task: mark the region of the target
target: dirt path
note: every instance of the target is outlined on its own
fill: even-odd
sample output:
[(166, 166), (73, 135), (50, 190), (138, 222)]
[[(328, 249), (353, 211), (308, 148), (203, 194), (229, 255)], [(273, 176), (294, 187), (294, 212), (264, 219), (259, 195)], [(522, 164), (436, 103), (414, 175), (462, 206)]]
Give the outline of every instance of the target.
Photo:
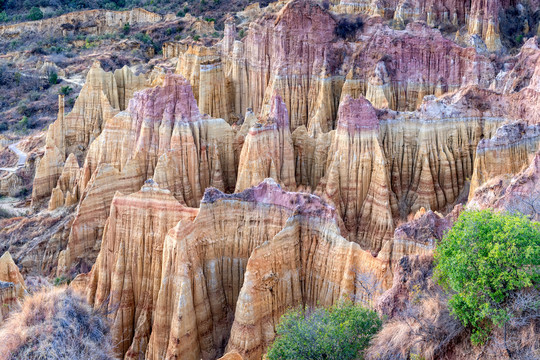
[(8, 148), (18, 156), (18, 161), (16, 165), (17, 166), (12, 167), (0, 168), (0, 171), (16, 172), (18, 169), (24, 167), (27, 158), (27, 154), (17, 148), (21, 141), (15, 143), (8, 146)]

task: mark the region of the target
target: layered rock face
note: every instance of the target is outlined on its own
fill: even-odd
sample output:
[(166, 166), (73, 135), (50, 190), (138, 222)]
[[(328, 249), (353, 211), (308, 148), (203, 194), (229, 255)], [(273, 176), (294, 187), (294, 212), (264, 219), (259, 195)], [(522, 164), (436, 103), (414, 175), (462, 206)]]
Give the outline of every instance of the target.
[[(45, 153), (37, 167), (34, 182), (32, 197), (33, 203), (37, 205), (43, 199), (49, 196), (56, 185), (57, 180), (61, 175), (65, 160), (72, 152), (81, 164), (84, 160), (85, 155), (90, 144), (99, 136), (106, 121), (115, 115), (136, 91), (144, 87), (146, 82), (142, 76), (136, 76), (126, 67), (113, 73), (107, 73), (101, 69), (100, 64), (95, 62), (88, 73), (86, 81), (70, 113), (65, 116), (63, 96), (59, 96), (59, 111), (57, 120), (48, 128)], [(120, 86), (117, 85), (117, 78)]]
[(182, 219), (193, 219), (198, 210), (182, 206), (167, 190), (160, 189), (155, 182), (148, 180), (139, 192), (127, 196), (117, 193), (112, 202), (110, 214), (104, 233), (100, 253), (90, 275), (88, 297), (89, 302), (96, 307), (106, 304), (110, 312), (113, 338), (118, 341), (116, 347), (117, 355), (138, 358), (138, 354), (144, 353), (149, 336), (152, 323), (152, 313), (157, 297), (160, 285), (164, 239), (167, 231)]
[(65, 262), (62, 266), (62, 272), (74, 265), (92, 264), (98, 252), (104, 225), (109, 213), (109, 205), (116, 191), (129, 193), (137, 190), (146, 179), (153, 178), (161, 188), (168, 189), (174, 197), (184, 205), (197, 207), (205, 189), (212, 186), (228, 192), (233, 191), (236, 183), (236, 167), (233, 129), (222, 119), (214, 119), (200, 114), (189, 83), (179, 75), (166, 75), (162, 85), (136, 93), (128, 108), (107, 122), (102, 133), (91, 146), (81, 173), (80, 187), (83, 194), (65, 255)]
[[(193, 223), (182, 221), (168, 234), (164, 252), (161, 286), (157, 302), (151, 339), (146, 356), (151, 359), (183, 357), (187, 359), (214, 358), (227, 347), (227, 351), (236, 351), (249, 359), (259, 358), (273, 336), (275, 320), (290, 306), (315, 304), (318, 300), (331, 304), (344, 294), (357, 295), (356, 301), (366, 300), (361, 295), (360, 284), (355, 283), (355, 274), (372, 272), (384, 279), (385, 267), (369, 254), (340, 236), (339, 220), (334, 209), (313, 195), (286, 192), (270, 179), (239, 194), (226, 195), (214, 189), (207, 190), (198, 215)], [(332, 263), (327, 263), (328, 254), (336, 254)]]
[(266, 178), (271, 177), (288, 189), (295, 189), (294, 150), (289, 128), (287, 108), (281, 97), (275, 93), (271, 101), (270, 109), (267, 115), (261, 115), (262, 119), (258, 120), (249, 130), (244, 142), (240, 156), (238, 170), (238, 177), (236, 185), (236, 193), (256, 185)]
[[(282, 97), (288, 109), (291, 132), (304, 124), (312, 135), (335, 129), (339, 103), (343, 93), (356, 97), (363, 95), (377, 107), (386, 107), (397, 110), (415, 110), (425, 95), (433, 94), (440, 95), (464, 85), (479, 85), (486, 88), (495, 77), (495, 68), (488, 58), (477, 54), (475, 48), (463, 48), (444, 38), (440, 32), (419, 23), (410, 23), (404, 31), (391, 30), (380, 18), (369, 19), (362, 30), (352, 34), (346, 42), (336, 34), (337, 23), (332, 15), (313, 2), (297, 0), (286, 3), (280, 10), (267, 9), (266, 16), (250, 22), (246, 38), (237, 41), (234, 23), (230, 22), (220, 48), (214, 47), (206, 48), (199, 44), (180, 43), (177, 51), (171, 52), (179, 58), (177, 72), (189, 79), (196, 94), (227, 94), (207, 101), (204, 97), (199, 98), (211, 115), (220, 114), (227, 105), (230, 113), (243, 115), (248, 107), (258, 114), (270, 103), (272, 95), (277, 91)], [(206, 79), (212, 79), (210, 87)], [(209, 69), (205, 77), (205, 66)]]
[(131, 26), (150, 24), (156, 23), (164, 20), (165, 17), (159, 14), (153, 13), (141, 8), (137, 8), (132, 10), (124, 11), (98, 10), (90, 10), (77, 12), (73, 12), (56, 17), (37, 21), (25, 22), (16, 24), (0, 26), (0, 34), (8, 38), (16, 38), (25, 34), (38, 33), (51, 36), (66, 36), (75, 32), (82, 33), (99, 35), (115, 31), (128, 22)]
[(20, 302), (26, 293), (25, 283), (23, 278), (19, 271), (19, 269), (14, 262), (9, 252), (5, 252), (0, 259), (0, 325), (10, 312), (20, 306)]
[(529, 164), (539, 149), (540, 143), (540, 125), (528, 125), (522, 122), (516, 122), (514, 123), (501, 126), (492, 138), (482, 140), (478, 145), (476, 153), (474, 171), (471, 181), (470, 194), (471, 198), (479, 186), (489, 180), (501, 175), (512, 175), (516, 174)]
[(340, 106), (338, 117), (338, 128), (329, 149), (329, 165), (321, 182), (322, 192), (325, 198), (329, 199), (342, 218), (349, 233), (349, 239), (360, 243), (363, 248), (378, 252), (382, 246), (382, 242), (390, 239), (394, 228), (392, 212), (396, 212), (396, 201), (391, 189), (385, 155), (378, 138), (379, 128), (379, 122), (375, 110), (365, 98), (353, 99), (347, 96)]
[[(514, 2), (507, 0), (493, 0), (489, 1), (483, 0), (462, 1), (456, 0), (347, 0), (333, 1), (332, 10), (340, 13), (351, 14), (379, 15), (387, 19), (392, 19), (394, 26), (403, 28), (409, 21), (424, 21), (431, 27), (437, 27), (454, 31), (463, 31), (467, 37), (478, 36), (482, 39), (488, 51), (498, 51), (503, 49), (500, 32), (499, 19), (501, 12), (505, 9), (518, 5)], [(533, 0), (532, 11), (533, 13), (535, 4)], [(525, 2), (520, 6), (525, 10), (523, 4), (529, 5)]]
[(540, 184), (539, 180), (540, 168), (540, 152), (536, 154), (528, 166), (513, 177), (509, 174), (505, 174), (494, 177), (477, 189), (470, 200), (469, 205), (471, 208), (482, 209), (493, 209), (515, 213), (518, 212), (527, 215), (536, 220), (540, 219)]

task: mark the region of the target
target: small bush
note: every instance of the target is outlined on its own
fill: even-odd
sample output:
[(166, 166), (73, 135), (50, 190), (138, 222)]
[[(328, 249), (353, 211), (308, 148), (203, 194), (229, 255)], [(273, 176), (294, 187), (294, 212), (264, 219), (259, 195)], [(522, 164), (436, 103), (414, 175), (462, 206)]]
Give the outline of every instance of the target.
[(310, 359), (335, 359), (343, 360), (361, 359), (363, 353), (373, 336), (381, 329), (382, 321), (375, 312), (353, 304), (349, 301), (344, 301), (327, 309), (319, 308), (307, 312), (303, 310), (293, 310), (283, 315), (278, 326), (276, 339), (269, 349), (267, 356), (267, 360)]
[(514, 292), (527, 287), (536, 286), (540, 283), (540, 223), (530, 221), (526, 217), (486, 211), (465, 211), (437, 247), (435, 257), (437, 261), (436, 276), (442, 286), (452, 292), (449, 303), (453, 313), (464, 325), (472, 328), (471, 343), (480, 345), (486, 341), (491, 331), (492, 325), (503, 326), (509, 319), (509, 312), (505, 305), (506, 300)]
[(335, 33), (338, 37), (349, 40), (353, 39), (355, 35), (358, 30), (362, 30), (364, 23), (361, 17), (358, 17), (354, 20), (346, 17), (339, 20), (337, 25), (335, 29)]
[(131, 27), (129, 23), (125, 23), (123, 27), (122, 31), (124, 35), (128, 35), (130, 33), (131, 29)]
[(152, 42), (152, 38), (147, 34), (142, 32), (135, 34), (135, 39), (145, 44)]
[(49, 84), (54, 85), (58, 83), (58, 74), (55, 72), (50, 72), (48, 75), (48, 80)]
[(199, 35), (194, 35), (193, 38), (194, 41), (199, 41), (200, 37)]
[(69, 86), (62, 86), (59, 91), (59, 94), (66, 96), (67, 96), (71, 93), (73, 89)]
[(23, 130), (27, 130), (29, 125), (29, 120), (27, 116), (23, 116), (23, 117), (18, 123), (19, 128)]
[(28, 15), (28, 20), (34, 21), (43, 19), (44, 15), (42, 11), (37, 7), (32, 7)]
[(3, 12), (0, 12), (0, 23), (7, 22), (9, 21), (9, 18), (6, 12), (5, 11), (1, 11)]

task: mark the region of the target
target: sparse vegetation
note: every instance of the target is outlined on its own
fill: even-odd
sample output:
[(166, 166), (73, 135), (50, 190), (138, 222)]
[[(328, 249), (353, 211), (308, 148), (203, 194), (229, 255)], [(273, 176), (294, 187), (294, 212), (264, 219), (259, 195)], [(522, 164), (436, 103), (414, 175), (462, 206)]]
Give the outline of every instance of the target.
[(355, 38), (356, 32), (363, 29), (364, 23), (361, 17), (357, 16), (359, 17), (354, 18), (344, 17), (339, 20), (335, 29), (335, 34), (339, 37), (344, 39), (351, 40)]
[(8, 219), (14, 217), (15, 215), (9, 211), (3, 208), (0, 208), (0, 219)]
[(73, 89), (69, 86), (62, 86), (59, 91), (59, 94), (66, 96), (67, 96), (71, 93)]
[(49, 84), (54, 85), (58, 83), (58, 74), (55, 72), (49, 72), (48, 77)]
[(34, 7), (31, 8), (28, 15), (28, 20), (34, 21), (43, 19), (44, 15), (40, 8), (34, 6)]
[(463, 213), (436, 250), (436, 276), (445, 289), (451, 292), (449, 303), (452, 312), (465, 326), (469, 326), (472, 330), (471, 340), (473, 344), (484, 344), (494, 325), (502, 328), (510, 319), (510, 313), (506, 302), (513, 293), (522, 289), (540, 284), (540, 223), (534, 222), (523, 216), (486, 211), (468, 211)]
[(29, 360), (46, 359), (67, 359), (80, 360), (87, 359), (106, 360), (113, 359), (111, 340), (109, 334), (109, 323), (102, 311), (93, 309), (80, 297), (70, 289), (58, 288), (45, 290), (29, 297), (25, 300), (21, 310), (12, 314), (0, 330), (0, 358), (8, 360), (23, 359)]
[(382, 321), (374, 311), (355, 305), (349, 301), (343, 301), (327, 309), (319, 308), (307, 310), (298, 309), (290, 311), (283, 315), (278, 326), (276, 339), (270, 348), (267, 355), (268, 360), (311, 359), (336, 359), (342, 360), (363, 359), (363, 353), (372, 338), (380, 329), (382, 325)]
[(123, 27), (122, 31), (124, 35), (128, 35), (130, 33), (131, 29), (131, 27), (129, 23), (125, 23)]

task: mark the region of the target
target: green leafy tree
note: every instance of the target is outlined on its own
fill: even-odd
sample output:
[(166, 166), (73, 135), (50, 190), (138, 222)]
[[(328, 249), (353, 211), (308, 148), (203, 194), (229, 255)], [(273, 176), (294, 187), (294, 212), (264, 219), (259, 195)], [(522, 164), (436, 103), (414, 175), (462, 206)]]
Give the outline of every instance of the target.
[(483, 344), (487, 339), (493, 325), (502, 326), (509, 320), (510, 312), (505, 306), (505, 302), (511, 293), (523, 288), (540, 284), (540, 224), (522, 216), (484, 211), (465, 211), (437, 247), (435, 256), (437, 263), (435, 273), (441, 285), (451, 292), (449, 304), (453, 313), (464, 325), (472, 328), (471, 340), (473, 344)]
[(267, 360), (284, 360), (295, 359), (299, 360), (318, 359), (338, 360), (359, 359), (363, 358), (362, 354), (372, 338), (382, 328), (382, 321), (374, 311), (355, 305), (348, 301), (343, 301), (329, 308), (318, 308), (307, 311), (298, 309), (290, 311), (283, 315), (277, 329), (277, 335), (276, 339), (270, 348), (267, 355)]
[(28, 15), (28, 19), (34, 21), (38, 20), (43, 19), (44, 15), (40, 8), (36, 7), (32, 7)]

